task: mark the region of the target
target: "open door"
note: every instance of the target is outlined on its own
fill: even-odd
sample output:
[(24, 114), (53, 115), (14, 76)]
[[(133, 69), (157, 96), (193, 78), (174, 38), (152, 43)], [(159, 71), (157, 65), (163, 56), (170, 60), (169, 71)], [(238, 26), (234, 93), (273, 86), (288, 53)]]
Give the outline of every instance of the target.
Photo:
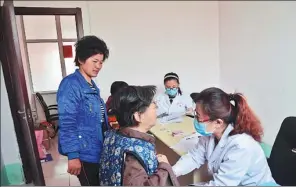
[(38, 152), (34, 131), (34, 125), (29, 102), (21, 56), (20, 46), (18, 38), (16, 21), (13, 3), (13, 0), (4, 0), (4, 4), (1, 8), (0, 17), (1, 24), (0, 27), (0, 57), (4, 75), (5, 83), (7, 89), (10, 107), (18, 142), (26, 183), (32, 183), (37, 186), (45, 186), (45, 183)]

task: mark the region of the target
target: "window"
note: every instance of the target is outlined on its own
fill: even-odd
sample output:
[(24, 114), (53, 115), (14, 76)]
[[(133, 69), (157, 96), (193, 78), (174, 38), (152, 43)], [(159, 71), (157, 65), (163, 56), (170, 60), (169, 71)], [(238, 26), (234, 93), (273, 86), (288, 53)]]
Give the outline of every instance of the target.
[[(28, 69), (30, 76), (31, 86), (33, 93), (40, 92), (42, 93), (47, 92), (56, 92), (61, 81), (64, 77), (74, 72), (76, 68), (74, 61), (75, 53), (74, 45), (77, 40), (77, 32), (75, 15), (20, 15), (24, 35), (23, 39), (27, 50)], [(71, 53), (64, 54), (65, 45), (67, 47), (67, 51)]]

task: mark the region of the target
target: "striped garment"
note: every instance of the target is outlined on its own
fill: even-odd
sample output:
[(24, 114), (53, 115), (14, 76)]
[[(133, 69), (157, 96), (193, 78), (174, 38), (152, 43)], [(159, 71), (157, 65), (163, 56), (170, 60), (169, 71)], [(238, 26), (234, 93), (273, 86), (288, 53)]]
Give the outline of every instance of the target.
[[(101, 122), (105, 122), (105, 118), (104, 113), (105, 113), (104, 106), (102, 105), (100, 106), (101, 110)], [(90, 87), (90, 88), (96, 92), (96, 88), (90, 83), (88, 83)]]

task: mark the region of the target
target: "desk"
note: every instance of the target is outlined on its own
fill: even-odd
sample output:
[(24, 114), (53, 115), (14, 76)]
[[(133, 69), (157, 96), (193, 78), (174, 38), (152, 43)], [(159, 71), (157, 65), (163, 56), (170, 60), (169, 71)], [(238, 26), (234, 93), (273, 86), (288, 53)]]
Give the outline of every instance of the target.
[[(195, 130), (193, 124), (193, 118), (188, 117), (184, 117), (182, 122), (180, 123), (175, 123), (167, 124), (163, 125), (158, 123), (150, 130), (150, 134), (151, 133), (155, 136), (156, 140), (155, 145), (156, 143), (156, 148), (157, 154), (162, 154), (166, 155), (169, 161), (172, 166), (177, 162), (182, 155), (183, 155), (187, 153), (176, 150), (171, 149), (170, 147), (178, 143), (183, 137), (193, 133)], [(207, 170), (205, 165), (199, 169), (192, 172), (186, 175), (178, 177), (181, 186), (186, 186), (190, 184), (199, 182), (208, 181), (210, 176), (207, 175)], [(181, 136), (177, 136), (173, 137), (171, 132), (176, 130), (182, 130), (185, 134)]]

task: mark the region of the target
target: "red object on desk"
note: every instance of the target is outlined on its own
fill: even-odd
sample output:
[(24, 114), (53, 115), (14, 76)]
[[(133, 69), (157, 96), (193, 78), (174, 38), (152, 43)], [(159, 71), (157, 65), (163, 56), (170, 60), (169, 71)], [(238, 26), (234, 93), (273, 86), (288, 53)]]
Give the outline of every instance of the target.
[(73, 56), (72, 45), (66, 45), (64, 46), (63, 47), (63, 52), (64, 58), (72, 58)]
[(184, 134), (185, 133), (181, 130), (176, 130), (172, 132), (172, 136), (175, 137), (176, 136), (180, 136)]

